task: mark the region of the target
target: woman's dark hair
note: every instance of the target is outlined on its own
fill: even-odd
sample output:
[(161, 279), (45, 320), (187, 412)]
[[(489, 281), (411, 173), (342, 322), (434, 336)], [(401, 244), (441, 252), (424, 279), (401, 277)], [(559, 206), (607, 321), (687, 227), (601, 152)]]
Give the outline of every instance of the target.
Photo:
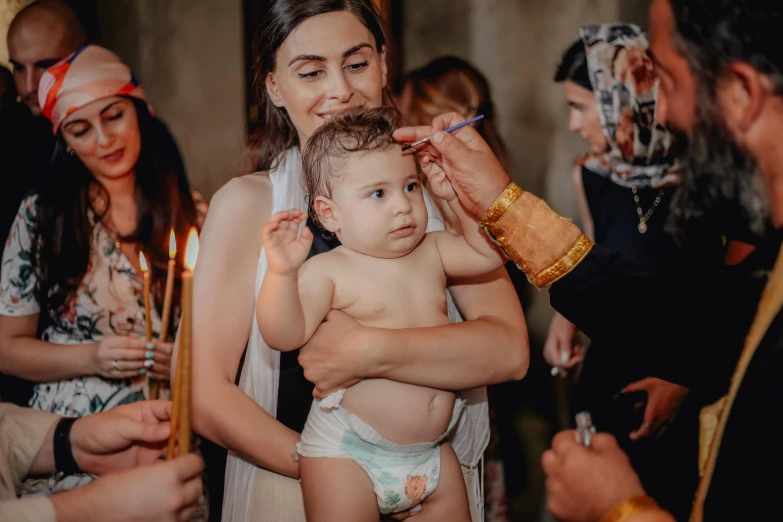
[(298, 135), (285, 109), (276, 107), (270, 100), (265, 85), (266, 76), (275, 69), (276, 52), (294, 29), (307, 19), (322, 14), (343, 11), (353, 14), (365, 25), (375, 39), (376, 49), (379, 53), (386, 44), (386, 38), (382, 20), (371, 0), (275, 0), (272, 4), (261, 22), (257, 36), (254, 40), (253, 85), (259, 108), (259, 129), (248, 138), (248, 145), (254, 154), (253, 171), (270, 170), (281, 153), (290, 148), (298, 145)]
[(455, 112), (468, 119), (480, 114), (484, 115), (484, 119), (477, 123), (475, 127), (488, 144), (505, 168), (510, 168), (510, 162), (506, 147), (495, 127), (494, 107), (490, 93), (490, 86), (484, 75), (468, 62), (458, 57), (446, 56), (434, 60), (422, 67), (411, 72), (402, 79), (400, 92), (410, 88), (410, 104), (405, 109), (405, 117), (410, 125), (429, 125), (434, 117), (441, 113)]
[(557, 69), (554, 79), (555, 82), (561, 83), (567, 80), (572, 82), (588, 90), (593, 91), (593, 87), (590, 80), (585, 47), (582, 40), (577, 40), (568, 49), (564, 54), (561, 62)]
[[(42, 309), (61, 311), (74, 296), (88, 270), (94, 228), (109, 211), (111, 203), (107, 194), (100, 184), (77, 156), (67, 153), (62, 133), (58, 133), (54, 153), (48, 170), (38, 188), (33, 250), (37, 280), (36, 297)], [(179, 244), (177, 251), (182, 259), (188, 231), (198, 223), (197, 213), (185, 171), (184, 164), (173, 136), (162, 122), (151, 115), (145, 103), (137, 98), (129, 97), (136, 109), (141, 140), (141, 149), (135, 168), (137, 216), (137, 228), (134, 234), (119, 239), (140, 244), (150, 267), (156, 304), (162, 303), (168, 259), (169, 233), (173, 227)], [(105, 204), (102, 208), (96, 208), (91, 204), (90, 187), (97, 184), (102, 193)], [(94, 219), (89, 218), (92, 211)]]

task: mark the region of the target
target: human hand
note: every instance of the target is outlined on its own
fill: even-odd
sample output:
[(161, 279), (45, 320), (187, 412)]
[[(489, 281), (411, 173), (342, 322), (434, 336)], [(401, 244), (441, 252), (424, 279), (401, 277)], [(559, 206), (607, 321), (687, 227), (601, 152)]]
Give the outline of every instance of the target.
[(593, 435), (590, 448), (577, 443), (573, 429), (558, 433), (554, 438), (551, 449), (545, 452), (542, 458), (542, 465), (547, 478), (546, 482), (548, 503), (548, 508), (557, 520), (568, 522), (596, 522), (609, 510), (623, 500), (645, 494), (638, 477), (631, 466), (628, 458), (611, 435), (600, 433)]
[(584, 348), (574, 344), (574, 339), (576, 331), (576, 326), (560, 314), (556, 312), (551, 321), (544, 347), (543, 355), (547, 363), (554, 367), (562, 369), (559, 372), (564, 375), (564, 370), (572, 368), (583, 361), (584, 355)]
[(480, 220), (489, 207), (506, 188), (510, 182), (510, 178), (488, 145), (474, 128), (467, 126), (451, 133), (442, 132), (447, 128), (465, 121), (464, 117), (455, 113), (450, 113), (434, 117), (432, 126), (410, 127), (400, 128), (394, 132), (394, 139), (400, 143), (408, 144), (432, 136), (430, 141), (415, 148), (415, 153), (422, 162), (428, 157), (440, 167), (451, 182), (458, 197), (467, 210)]
[(446, 201), (451, 201), (457, 198), (457, 195), (452, 184), (441, 167), (428, 155), (419, 160), (419, 165), (422, 172), (427, 176), (428, 182), (428, 187), (431, 194)]
[(172, 460), (121, 472), (97, 479), (81, 489), (55, 494), (50, 497), (58, 522), (66, 522), (86, 520), (101, 520), (109, 516), (113, 522), (186, 522), (192, 518), (202, 498), (202, 482), (201, 473), (204, 467), (202, 459), (193, 453)]
[(643, 424), (628, 436), (633, 440), (638, 440), (644, 437), (656, 437), (662, 435), (674, 420), (685, 397), (689, 391), (689, 388), (654, 377), (649, 377), (630, 384), (623, 389), (621, 393), (640, 391), (646, 392), (648, 397), (643, 418)]
[(307, 258), (313, 239), (313, 235), (309, 228), (305, 227), (300, 234), (298, 233), (301, 223), (306, 220), (307, 215), (299, 209), (279, 212), (272, 216), (268, 224), (263, 228), (262, 235), (263, 244), (268, 262), (268, 272), (279, 275), (288, 275), (296, 273)]
[(369, 342), (363, 335), (367, 329), (343, 312), (331, 310), (309, 341), (300, 349), (299, 362), (304, 370), (305, 378), (316, 386), (313, 392), (315, 398), (324, 398), (334, 391), (352, 386), (362, 380), (367, 374), (366, 365), (371, 364), (364, 350), (370, 346)]
[[(154, 341), (150, 343), (143, 339), (120, 336), (108, 336), (93, 345), (90, 363), (91, 373), (109, 379), (127, 379), (137, 377), (142, 374), (147, 374), (151, 377), (158, 380), (165, 380), (169, 378), (173, 345), (169, 343)], [(147, 346), (152, 346), (155, 348), (150, 350)]]
[(163, 453), (166, 448), (170, 430), (171, 401), (151, 401), (147, 400), (120, 406), (109, 410), (80, 418), (74, 422), (69, 435), (74, 458), (81, 469), (91, 474), (99, 475), (135, 467), (153, 464)]

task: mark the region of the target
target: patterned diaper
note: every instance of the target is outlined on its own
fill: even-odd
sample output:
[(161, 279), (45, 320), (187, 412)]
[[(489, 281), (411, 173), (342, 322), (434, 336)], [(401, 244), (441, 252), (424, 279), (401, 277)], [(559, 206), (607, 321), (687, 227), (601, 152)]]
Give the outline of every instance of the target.
[(365, 470), (372, 482), (381, 514), (397, 513), (411, 509), (417, 511), (416, 507), (437, 488), (440, 472), (440, 442), (445, 439), (456, 424), (464, 405), (464, 400), (457, 398), (448, 428), (436, 441), (404, 445), (398, 445), (384, 438), (355, 415), (332, 403), (327, 408), (321, 403), (325, 401), (314, 401), (297, 450), (300, 455), (308, 457), (327, 457), (350, 458)]

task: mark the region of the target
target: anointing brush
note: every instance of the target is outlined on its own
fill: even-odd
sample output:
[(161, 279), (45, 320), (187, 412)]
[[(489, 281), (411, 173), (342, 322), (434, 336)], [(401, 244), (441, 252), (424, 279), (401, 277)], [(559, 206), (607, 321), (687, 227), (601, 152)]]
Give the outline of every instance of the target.
[[(450, 133), (471, 124), (484, 118), (484, 115), (478, 115), (478, 116), (459, 124), (453, 126), (446, 129), (444, 132)], [(408, 150), (414, 147), (430, 141), (431, 137), (428, 137), (413, 143), (405, 146), (401, 149), (404, 151)]]

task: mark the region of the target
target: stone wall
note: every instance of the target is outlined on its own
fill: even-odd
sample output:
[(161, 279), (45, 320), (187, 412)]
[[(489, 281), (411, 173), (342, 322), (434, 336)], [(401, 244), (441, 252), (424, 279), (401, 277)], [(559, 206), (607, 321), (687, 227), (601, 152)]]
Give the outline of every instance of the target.
[(156, 114), (168, 124), (179, 144), (193, 185), (208, 198), (229, 179), (236, 174), (245, 128), (245, 94), (242, 7), (241, 0), (97, 0), (96, 7), (99, 28), (99, 43), (115, 51), (132, 67), (145, 89)]

